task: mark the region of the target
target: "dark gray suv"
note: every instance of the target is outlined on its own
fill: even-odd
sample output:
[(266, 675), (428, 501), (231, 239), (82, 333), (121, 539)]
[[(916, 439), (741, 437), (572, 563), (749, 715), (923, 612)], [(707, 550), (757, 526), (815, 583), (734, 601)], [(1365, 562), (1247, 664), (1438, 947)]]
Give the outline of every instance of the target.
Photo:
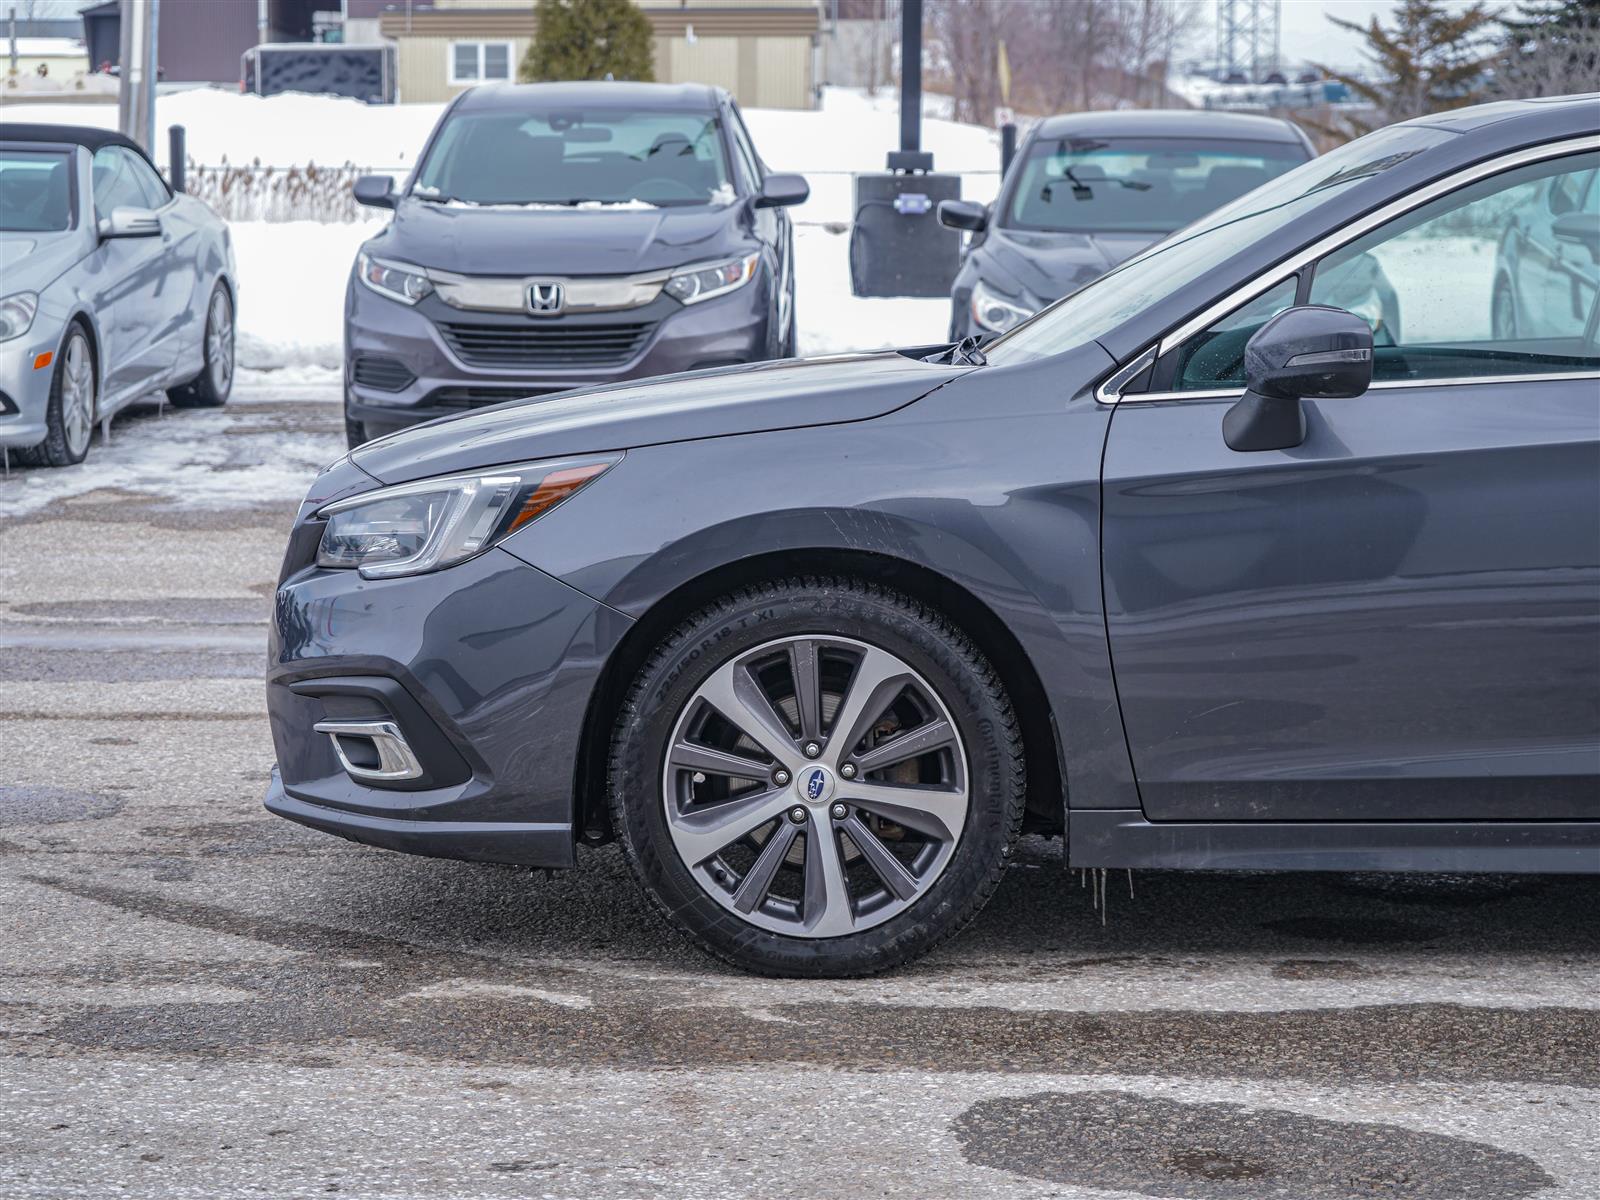
[[(277, 593), (267, 693), (278, 764), (266, 801), (272, 812), (360, 841), (426, 854), (546, 866), (573, 866), (578, 844), (614, 838), (661, 913), (709, 950), (759, 972), (866, 974), (923, 952), (967, 922), (999, 883), (1019, 831), (1063, 834), (1070, 867), (1597, 872), (1600, 861), (1600, 305), (1562, 327), (1495, 331), (1493, 308), (1499, 238), (1552, 179), (1587, 180), (1600, 162), (1600, 104), (1592, 97), (1468, 108), (1387, 128), (1287, 173), (1085, 287), (989, 346), (728, 368), (512, 404), (411, 430), (357, 449), (316, 481), (295, 522)], [(1362, 263), (1381, 265), (1398, 311), (1340, 305)]]
[(792, 234), (785, 208), (808, 197), (804, 179), (765, 170), (733, 101), (723, 90), (701, 86), (598, 82), (478, 87), (461, 94), (441, 116), (402, 195), (387, 176), (357, 182), (356, 199), (395, 212), (393, 222), (361, 248), (346, 295), (346, 423), (351, 445), (420, 421), (510, 399), (557, 392), (582, 385), (791, 356), (796, 342)]

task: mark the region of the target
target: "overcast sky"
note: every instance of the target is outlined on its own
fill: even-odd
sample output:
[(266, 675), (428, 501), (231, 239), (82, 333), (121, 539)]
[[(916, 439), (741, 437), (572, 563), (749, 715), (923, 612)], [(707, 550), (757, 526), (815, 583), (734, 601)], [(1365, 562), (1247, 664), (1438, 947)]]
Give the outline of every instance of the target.
[[(1281, 47), (1285, 62), (1292, 65), (1305, 61), (1313, 61), (1340, 68), (1353, 68), (1361, 65), (1361, 39), (1359, 35), (1339, 28), (1327, 19), (1329, 14), (1367, 26), (1374, 15), (1386, 26), (1398, 0), (1282, 0), (1280, 24)], [(1457, 9), (1468, 8), (1470, 0), (1446, 0), (1447, 7)], [(1214, 13), (1214, 6), (1206, 0), (1188, 0), (1192, 3), (1204, 3)], [(1499, 10), (1505, 4), (1491, 0), (1490, 7)]]

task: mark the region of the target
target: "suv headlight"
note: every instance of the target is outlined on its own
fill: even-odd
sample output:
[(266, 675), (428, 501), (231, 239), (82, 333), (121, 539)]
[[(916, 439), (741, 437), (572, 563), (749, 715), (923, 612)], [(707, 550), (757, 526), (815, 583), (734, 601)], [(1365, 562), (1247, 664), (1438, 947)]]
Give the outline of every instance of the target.
[(24, 335), (30, 328), (38, 307), (38, 295), (32, 292), (21, 292), (0, 299), (0, 343)]
[(687, 268), (671, 276), (664, 287), (665, 292), (686, 305), (693, 304), (725, 294), (745, 285), (754, 277), (760, 258), (759, 252), (752, 252), (744, 256), (718, 263)]
[(370, 289), (380, 294), (408, 305), (414, 305), (433, 291), (433, 284), (421, 268), (380, 260), (363, 251), (358, 253), (357, 268), (358, 277)]
[(980, 328), (996, 333), (1004, 333), (1033, 316), (1034, 312), (994, 292), (979, 281), (974, 285), (970, 303), (971, 318)]
[(417, 574), (441, 569), (471, 559), (543, 514), (604, 473), (622, 457), (621, 453), (514, 465), (484, 472), (440, 477), (364, 493), (327, 506), (317, 514), (327, 521), (318, 549), (317, 565), (326, 568), (358, 568), (364, 578), (374, 579)]

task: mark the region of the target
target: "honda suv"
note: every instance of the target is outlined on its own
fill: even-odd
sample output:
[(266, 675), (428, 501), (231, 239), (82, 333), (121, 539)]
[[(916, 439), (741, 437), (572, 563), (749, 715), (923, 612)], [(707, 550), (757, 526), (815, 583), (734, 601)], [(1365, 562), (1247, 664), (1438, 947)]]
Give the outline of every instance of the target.
[(420, 421), (499, 401), (640, 377), (791, 356), (795, 337), (792, 232), (784, 207), (805, 201), (809, 190), (802, 177), (768, 173), (731, 98), (719, 88), (610, 82), (483, 86), (464, 93), (444, 111), (403, 193), (385, 176), (366, 176), (355, 185), (359, 202), (395, 212), (391, 224), (360, 248), (347, 292), (345, 385), (347, 429), (351, 446)]

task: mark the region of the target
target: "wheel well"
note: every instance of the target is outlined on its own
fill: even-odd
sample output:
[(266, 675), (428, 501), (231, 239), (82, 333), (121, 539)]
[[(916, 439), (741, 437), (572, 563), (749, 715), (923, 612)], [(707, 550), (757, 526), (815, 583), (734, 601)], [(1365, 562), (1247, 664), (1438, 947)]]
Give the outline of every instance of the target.
[(93, 362), (95, 390), (94, 401), (94, 420), (98, 420), (101, 401), (103, 397), (104, 381), (101, 374), (102, 366), (97, 332), (93, 322), (85, 312), (80, 311), (75, 313), (68, 319), (68, 325), (77, 324), (83, 329), (88, 342)]
[(918, 565), (873, 552), (830, 550), (772, 552), (731, 563), (693, 579), (662, 598), (637, 621), (608, 660), (586, 713), (579, 753), (575, 791), (576, 828), (584, 841), (610, 841), (609, 815), (604, 794), (611, 733), (627, 689), (651, 652), (687, 616), (737, 588), (798, 574), (840, 575), (884, 585), (939, 610), (962, 628), (995, 667), (1018, 715), (1023, 735), (1028, 779), (1026, 831), (1056, 833), (1065, 827), (1065, 790), (1057, 733), (1046, 693), (1028, 656), (1006, 625), (979, 599), (944, 576)]

